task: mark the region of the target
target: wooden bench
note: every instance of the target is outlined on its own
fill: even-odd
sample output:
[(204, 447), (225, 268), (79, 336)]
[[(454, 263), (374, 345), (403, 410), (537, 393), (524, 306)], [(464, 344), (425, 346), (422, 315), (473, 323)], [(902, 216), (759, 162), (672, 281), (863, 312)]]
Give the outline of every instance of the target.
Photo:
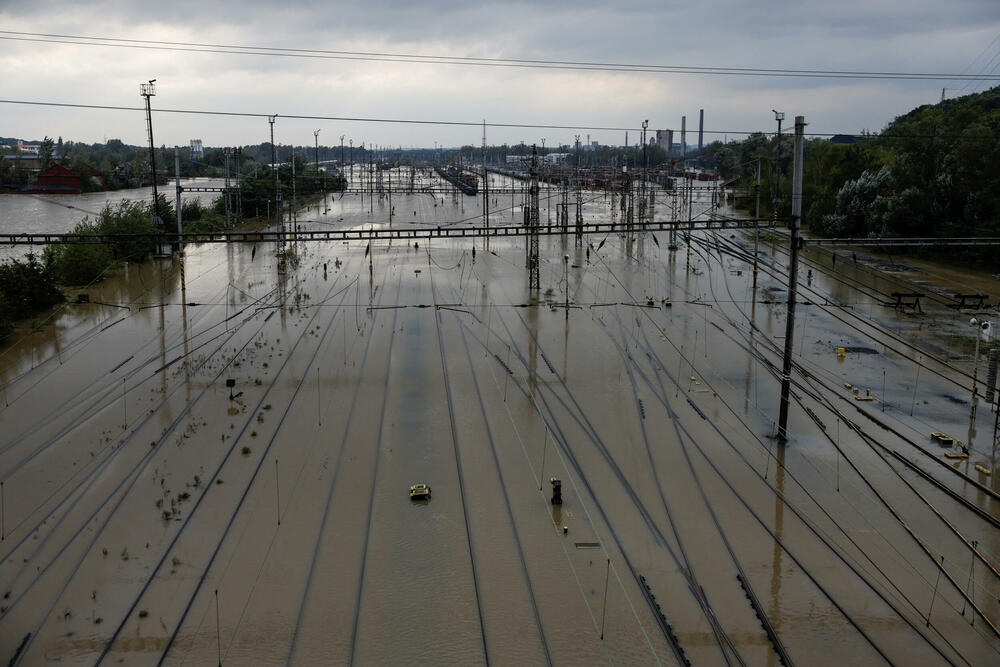
[(982, 309), (988, 296), (980, 292), (981, 293), (969, 294), (955, 294), (953, 298), (954, 298), (960, 302), (956, 305), (951, 306), (959, 310), (966, 309)]
[(925, 295), (915, 292), (895, 292), (890, 295), (895, 298), (895, 302), (891, 302), (886, 305), (892, 305), (895, 309), (910, 308), (923, 312), (920, 303), (920, 299)]

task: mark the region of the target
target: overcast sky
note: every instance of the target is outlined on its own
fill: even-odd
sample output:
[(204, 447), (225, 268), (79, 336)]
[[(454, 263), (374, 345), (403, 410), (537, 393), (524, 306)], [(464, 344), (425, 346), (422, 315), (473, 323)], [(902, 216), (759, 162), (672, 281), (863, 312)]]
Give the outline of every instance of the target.
[[(369, 0), (349, 3), (303, 0), (289, 2), (178, 0), (154, 3), (135, 0), (0, 0), (0, 30), (255, 46), (527, 59), (599, 61), (699, 66), (1000, 74), (1000, 2), (996, 0), (872, 0), (739, 2), (727, 0), (688, 3), (636, 0), (620, 4), (587, 0), (533, 2)], [(154, 107), (284, 114), (624, 127), (679, 128), (681, 115), (688, 115), (688, 144), (696, 143), (698, 109), (705, 108), (705, 130), (724, 132), (774, 130), (772, 108), (806, 116), (810, 132), (877, 130), (914, 106), (937, 101), (945, 84), (950, 96), (988, 85), (960, 82), (778, 78), (479, 67), (194, 53), (14, 41), (0, 40), (0, 99), (139, 106), (138, 83), (158, 79)], [(146, 141), (142, 112), (53, 109), (0, 104), (0, 136), (36, 139), (44, 135), (91, 142), (115, 137), (136, 145)], [(320, 129), (320, 143), (337, 144), (342, 133), (358, 144), (425, 146), (481, 142), (481, 128), (278, 119), (276, 143), (313, 144), (313, 130)], [(213, 146), (267, 141), (267, 120), (153, 114), (156, 144), (177, 145), (196, 137)], [(574, 131), (490, 128), (488, 142), (572, 143)], [(624, 133), (593, 130), (591, 140), (621, 145)]]

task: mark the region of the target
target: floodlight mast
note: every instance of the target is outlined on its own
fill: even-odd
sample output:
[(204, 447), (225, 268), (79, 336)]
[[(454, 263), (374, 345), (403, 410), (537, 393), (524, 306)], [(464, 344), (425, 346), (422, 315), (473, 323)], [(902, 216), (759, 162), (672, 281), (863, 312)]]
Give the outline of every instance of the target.
[(156, 79), (152, 79), (144, 84), (140, 84), (140, 95), (145, 99), (148, 141), (150, 154), (151, 175), (153, 202), (153, 219), (154, 225), (158, 228), (162, 226), (162, 222), (159, 215), (157, 183), (156, 178), (155, 151), (151, 115), (151, 107), (150, 98), (156, 95), (155, 86)]

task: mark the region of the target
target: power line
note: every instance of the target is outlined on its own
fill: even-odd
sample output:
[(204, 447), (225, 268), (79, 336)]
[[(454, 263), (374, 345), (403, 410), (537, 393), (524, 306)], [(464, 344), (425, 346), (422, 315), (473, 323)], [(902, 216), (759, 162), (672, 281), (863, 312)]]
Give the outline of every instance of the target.
[[(961, 73), (964, 74), (972, 69), (976, 62), (987, 53), (1000, 38), (1000, 33), (998, 33), (986, 48), (979, 54), (963, 69)], [(960, 92), (966, 90), (973, 82), (968, 80), (959, 90)], [(983, 68), (979, 74), (983, 74), (993, 60), (991, 59)]]
[(144, 40), (16, 31), (0, 31), (0, 40), (23, 41), (117, 48), (298, 58), (456, 65), (466, 66), (647, 73), (809, 78), (822, 78), (971, 81), (1000, 80), (1000, 76), (945, 73), (843, 70), (821, 70), (778, 68), (747, 68), (585, 61), (540, 60), (361, 51), (328, 50), (152, 40)]
[[(389, 118), (328, 116), (314, 115), (184, 109), (152, 108), (153, 113), (163, 113), (252, 118), (279, 118), (297, 120), (393, 124), (406, 124), (472, 127), (480, 128), (484, 125), (483, 121), (463, 121)], [(923, 135), (883, 133), (860, 134), (849, 132), (806, 132), (804, 136), (815, 137), (852, 136), (867, 140), (882, 138), (992, 140), (994, 135), (934, 134)], [(520, 129), (585, 130), (617, 132), (626, 131), (641, 131), (641, 128), (600, 126), (486, 122), (486, 127)], [(0, 104), (11, 104), (49, 107), (123, 111), (144, 111), (144, 107), (22, 100), (0, 99)], [(770, 136), (776, 133), (757, 130), (703, 130), (704, 134), (725, 135), (759, 135)]]

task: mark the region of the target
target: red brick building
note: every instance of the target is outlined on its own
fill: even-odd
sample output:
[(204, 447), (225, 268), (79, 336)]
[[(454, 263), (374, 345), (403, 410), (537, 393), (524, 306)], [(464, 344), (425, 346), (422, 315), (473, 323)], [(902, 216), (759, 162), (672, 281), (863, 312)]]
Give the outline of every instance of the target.
[(40, 172), (37, 177), (36, 186), (40, 191), (51, 192), (81, 193), (82, 188), (81, 178), (68, 169), (58, 164), (55, 164), (45, 170)]

